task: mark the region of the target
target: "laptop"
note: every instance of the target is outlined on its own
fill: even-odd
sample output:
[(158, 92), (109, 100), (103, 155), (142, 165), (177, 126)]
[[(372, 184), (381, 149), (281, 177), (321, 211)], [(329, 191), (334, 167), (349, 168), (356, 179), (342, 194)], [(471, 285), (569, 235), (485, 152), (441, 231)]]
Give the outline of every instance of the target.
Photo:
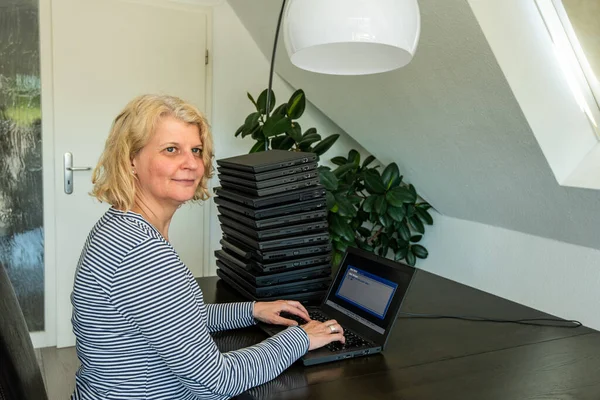
[(265, 286), (257, 287), (253, 285), (235, 273), (232, 269), (228, 268), (225, 264), (221, 263), (216, 271), (221, 278), (225, 274), (239, 285), (243, 287), (254, 296), (260, 299), (267, 297), (271, 297), (290, 294), (294, 294), (306, 292), (311, 292), (319, 290), (326, 290), (331, 281), (331, 277), (328, 276), (315, 278), (304, 281), (296, 281)]
[(326, 202), (326, 198), (324, 197), (298, 203), (288, 204), (279, 206), (279, 205), (258, 210), (256, 210), (238, 203), (219, 197), (213, 197), (215, 203), (222, 207), (242, 214), (246, 216), (257, 220), (279, 216), (293, 216), (298, 213), (319, 210), (323, 210), (327, 211)]
[(283, 226), (258, 230), (249, 227), (236, 221), (235, 220), (224, 215), (218, 215), (218, 219), (222, 224), (241, 232), (256, 239), (261, 240), (276, 239), (274, 238), (284, 237), (312, 232), (318, 232), (326, 230), (328, 226), (328, 224), (326, 220), (311, 222), (300, 224)]
[[(334, 319), (344, 328), (346, 339), (345, 346), (338, 342), (334, 342), (322, 348), (310, 351), (301, 358), (302, 363), (307, 366), (378, 353), (384, 349), (391, 331), (396, 320), (402, 303), (409, 289), (415, 271), (412, 267), (386, 259), (360, 249), (348, 248), (341, 263), (337, 273), (320, 307), (306, 307), (312, 319), (324, 321)], [(273, 335), (281, 331), (285, 327), (260, 323), (258, 324), (268, 335)]]
[(325, 197), (326, 191), (324, 187), (318, 184), (317, 185), (270, 195), (261, 197), (229, 189), (218, 187), (214, 189), (215, 193), (220, 197), (246, 205), (256, 209), (266, 207), (315, 199)]
[(219, 166), (251, 173), (258, 173), (312, 163), (317, 161), (317, 156), (315, 153), (299, 152), (295, 152), (284, 150), (278, 150), (274, 149), (269, 151), (253, 153), (222, 159), (216, 161)]
[(326, 254), (297, 258), (289, 260), (271, 262), (267, 263), (262, 263), (255, 261), (250, 261), (246, 259), (242, 259), (226, 250), (216, 250), (215, 253), (216, 258), (228, 264), (231, 264), (248, 271), (267, 273), (288, 270), (292, 270), (304, 267), (328, 263), (331, 261), (331, 254)]
[(295, 236), (261, 241), (251, 238), (240, 232), (225, 225), (221, 225), (222, 233), (228, 237), (232, 237), (240, 241), (254, 249), (261, 250), (271, 250), (295, 247), (302, 246), (306, 246), (314, 244), (323, 244), (330, 241), (329, 232), (307, 234), (303, 234), (299, 236)]
[(322, 220), (327, 218), (328, 210), (324, 209), (305, 212), (283, 216), (258, 220), (253, 219), (244, 215), (220, 206), (216, 206), (219, 213), (225, 216), (235, 220), (247, 226), (257, 229), (273, 228), (275, 227), (288, 225), (302, 222), (306, 222), (320, 219)]
[(221, 269), (217, 269), (217, 275), (228, 285), (243, 297), (252, 301), (265, 301), (288, 300), (295, 300), (306, 306), (319, 304), (323, 298), (327, 291), (325, 290), (320, 290), (298, 293), (293, 293), (260, 298), (250, 292), (241, 285), (239, 284), (227, 274), (223, 273)]
[(229, 263), (224, 259), (217, 259), (217, 266), (225, 265), (236, 272), (236, 273), (254, 286), (267, 286), (275, 284), (297, 281), (302, 281), (314, 278), (327, 277), (331, 277), (331, 267), (329, 261), (323, 264), (306, 267), (300, 269), (277, 271), (266, 271), (262, 272), (254, 271), (250, 271), (233, 263)]
[(227, 182), (256, 189), (260, 189), (292, 183), (319, 177), (317, 169), (296, 174), (289, 175), (261, 181), (257, 181), (224, 174), (218, 174), (219, 181), (223, 182)]
[(219, 174), (238, 177), (243, 179), (255, 181), (259, 182), (262, 181), (299, 173), (303, 172), (312, 171), (316, 169), (318, 165), (315, 161), (314, 163), (303, 164), (298, 166), (287, 168), (273, 170), (261, 173), (252, 173), (224, 167), (217, 167)]
[(263, 263), (268, 261), (289, 259), (314, 254), (330, 253), (332, 248), (331, 243), (326, 243), (305, 247), (297, 247), (267, 251), (262, 251), (254, 249), (232, 237), (229, 237), (224, 234), (220, 242), (224, 249), (226, 249), (232, 253), (234, 253), (244, 259), (253, 259)]
[(319, 177), (310, 179), (274, 186), (258, 189), (242, 185), (229, 182), (230, 181), (221, 180), (221, 184), (224, 189), (228, 189), (246, 193), (260, 197), (278, 194), (308, 187), (314, 187), (320, 183)]

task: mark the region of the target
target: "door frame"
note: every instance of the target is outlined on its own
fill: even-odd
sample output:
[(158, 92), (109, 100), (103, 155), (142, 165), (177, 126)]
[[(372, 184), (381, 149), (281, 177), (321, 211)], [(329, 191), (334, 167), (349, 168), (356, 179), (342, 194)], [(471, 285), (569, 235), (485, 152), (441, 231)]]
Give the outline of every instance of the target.
[[(57, 293), (58, 287), (56, 257), (56, 229), (55, 214), (56, 196), (55, 185), (58, 173), (62, 168), (62, 160), (54, 160), (55, 143), (53, 58), (52, 25), (52, 0), (39, 0), (40, 67), (41, 87), (42, 135), (43, 174), (44, 230), (44, 331), (31, 332), (30, 335), (34, 348), (57, 346)], [(199, 10), (206, 14), (207, 27), (206, 38), (206, 47), (209, 53), (208, 63), (206, 67), (205, 103), (207, 108), (203, 111), (210, 125), (212, 125), (213, 82), (213, 12), (212, 7), (192, 4), (183, 0), (119, 0), (146, 3), (153, 6)], [(203, 264), (202, 272), (205, 277), (211, 270), (209, 265), (211, 208), (207, 203), (203, 208), (203, 216), (207, 231), (202, 244)]]

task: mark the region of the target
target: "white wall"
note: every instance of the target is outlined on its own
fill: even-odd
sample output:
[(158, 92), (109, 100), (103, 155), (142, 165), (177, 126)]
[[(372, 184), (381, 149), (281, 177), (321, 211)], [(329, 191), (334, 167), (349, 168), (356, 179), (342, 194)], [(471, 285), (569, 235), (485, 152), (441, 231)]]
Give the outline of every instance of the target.
[[(597, 250), (474, 222), (467, 221), (435, 214), (433, 226), (428, 228), (422, 244), (428, 248), (430, 256), (425, 260), (419, 260), (418, 267), (436, 274), (562, 318), (578, 320), (588, 327), (600, 330), (600, 315), (597, 311), (597, 306), (600, 302), (600, 251)], [(435, 313), (435, 310), (420, 310), (425, 313)]]
[[(213, 56), (213, 108), (211, 125), (214, 139), (215, 151), (215, 159), (223, 158), (247, 153), (255, 142), (248, 137), (244, 139), (234, 137), (234, 133), (243, 122), (248, 114), (255, 110), (245, 93), (250, 92), (255, 98), (268, 86), (269, 63), (237, 16), (228, 4), (225, 2), (214, 7)], [(337, 142), (323, 157), (325, 162), (337, 155), (346, 156), (349, 150), (355, 148), (364, 156), (367, 152), (311, 104), (307, 104), (306, 111), (299, 121), (304, 130), (314, 126), (323, 137), (337, 133), (341, 135)], [(210, 201), (211, 210), (210, 229), (210, 267), (205, 269), (211, 275), (215, 274), (215, 262), (214, 251), (220, 248), (221, 231), (214, 202)], [(272, 86), (276, 96), (276, 105), (288, 100), (295, 90), (275, 74)], [(219, 186), (216, 174), (211, 183), (212, 187)], [(310, 100), (310, 93), (306, 93), (306, 98)]]

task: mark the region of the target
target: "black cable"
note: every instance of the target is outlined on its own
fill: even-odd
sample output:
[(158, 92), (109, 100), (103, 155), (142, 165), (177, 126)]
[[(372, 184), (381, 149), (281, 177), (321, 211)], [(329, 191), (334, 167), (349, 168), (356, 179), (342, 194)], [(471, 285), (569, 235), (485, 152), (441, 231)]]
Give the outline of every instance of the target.
[[(281, 9), (279, 15), (276, 30), (271, 60), (270, 71), (269, 75), (268, 88), (266, 102), (266, 119), (269, 119), (269, 112), (271, 100), (272, 83), (274, 71), (274, 67), (277, 47), (280, 29), (281, 24), (285, 8), (286, 0), (283, 0)], [(268, 145), (269, 141), (266, 137), (265, 144), (265, 151), (269, 150), (268, 149)]]
[[(488, 318), (476, 316), (465, 316), (445, 315), (410, 313), (401, 312), (398, 314), (406, 316), (402, 318), (443, 319), (454, 319), (478, 322), (508, 323), (533, 326), (552, 327), (573, 329), (583, 326), (581, 322), (574, 320), (566, 320), (554, 318), (529, 318), (513, 320)], [(559, 324), (541, 323), (539, 322), (559, 322)]]

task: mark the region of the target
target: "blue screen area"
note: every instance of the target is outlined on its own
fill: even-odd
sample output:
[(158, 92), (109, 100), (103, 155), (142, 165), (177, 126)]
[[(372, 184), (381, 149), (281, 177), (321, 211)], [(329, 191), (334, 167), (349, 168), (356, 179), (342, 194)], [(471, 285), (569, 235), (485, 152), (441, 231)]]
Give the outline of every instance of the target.
[(383, 320), (388, 309), (394, 294), (398, 286), (396, 283), (390, 281), (350, 265), (349, 264), (336, 293), (336, 297), (340, 298), (349, 303)]

